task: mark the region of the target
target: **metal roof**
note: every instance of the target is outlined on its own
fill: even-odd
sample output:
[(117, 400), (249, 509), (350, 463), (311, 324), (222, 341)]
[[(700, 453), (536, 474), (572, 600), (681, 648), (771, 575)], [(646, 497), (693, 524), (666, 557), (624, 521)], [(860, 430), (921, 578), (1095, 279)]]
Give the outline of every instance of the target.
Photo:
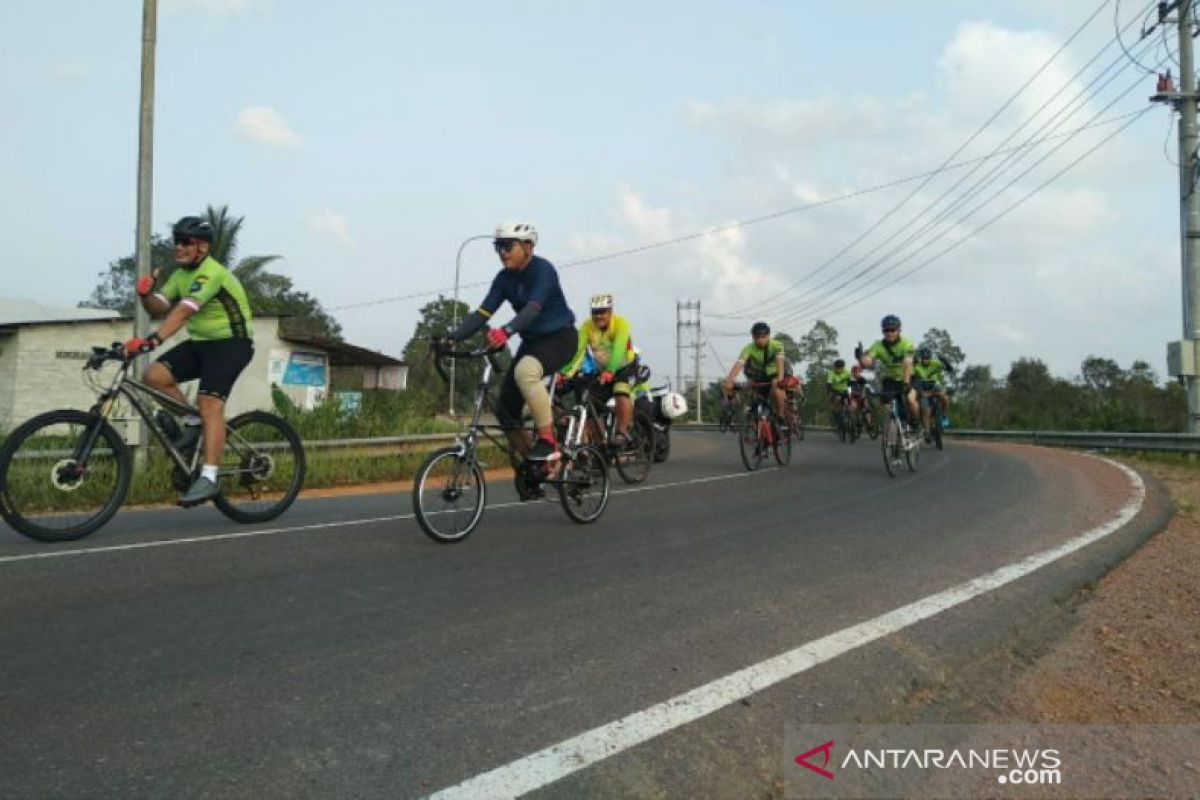
[(26, 299), (0, 296), (0, 325), (17, 325), (52, 322), (70, 322), (91, 321), (122, 318), (119, 312), (102, 309), (49, 306)]

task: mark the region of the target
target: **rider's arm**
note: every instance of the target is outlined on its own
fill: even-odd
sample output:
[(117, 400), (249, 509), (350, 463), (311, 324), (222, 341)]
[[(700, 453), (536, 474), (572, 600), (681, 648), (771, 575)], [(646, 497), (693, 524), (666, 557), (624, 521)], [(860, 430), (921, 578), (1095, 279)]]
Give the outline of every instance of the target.
[(502, 281), (506, 273), (501, 272), (496, 276), (484, 300), (478, 308), (465, 316), (457, 328), (447, 334), (448, 338), (454, 341), (462, 341), (468, 338), (483, 328), (504, 300)]
[(172, 304), (162, 293), (154, 292), (139, 298), (142, 306), (150, 317), (157, 319), (168, 313), (171, 309)]
[(784, 360), (784, 356), (782, 350), (775, 360), (776, 368), (775, 377), (770, 380), (773, 385), (778, 385), (785, 375)]
[(732, 384), (745, 366), (745, 361), (746, 360), (739, 358), (732, 366), (725, 380), (725, 383)]
[(907, 384), (911, 384), (913, 375), (913, 367), (914, 363), (911, 356), (906, 356), (903, 360), (903, 382)]
[(177, 304), (173, 307), (155, 332), (161, 342), (168, 339), (182, 328), (190, 317), (198, 311), (198, 307), (194, 307), (185, 301)]
[(590, 320), (585, 320), (585, 322), (579, 326), (577, 351), (574, 356), (568, 364), (561, 368), (560, 373), (566, 376), (570, 377), (574, 375), (578, 372), (585, 357), (588, 341), (587, 326), (590, 325)]

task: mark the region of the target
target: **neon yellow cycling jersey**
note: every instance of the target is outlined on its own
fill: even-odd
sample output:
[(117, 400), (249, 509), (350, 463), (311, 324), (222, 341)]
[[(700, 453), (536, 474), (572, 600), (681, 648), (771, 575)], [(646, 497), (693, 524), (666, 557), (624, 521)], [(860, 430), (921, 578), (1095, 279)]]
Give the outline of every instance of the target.
[(593, 361), (601, 371), (615, 372), (634, 361), (634, 355), (629, 323), (625, 318), (613, 313), (606, 330), (601, 330), (594, 325), (592, 319), (588, 318), (580, 326), (577, 352), (572, 360), (560, 370), (563, 374), (572, 375), (579, 370), (586, 354), (590, 352)]
[(247, 296), (239, 280), (231, 271), (209, 256), (194, 269), (178, 268), (169, 277), (160, 292), (170, 302), (178, 301), (190, 307), (196, 312), (189, 317), (186, 327), (190, 338), (197, 341), (204, 341), (253, 337), (252, 317)]
[(783, 352), (783, 345), (777, 339), (770, 339), (765, 348), (759, 348), (753, 342), (745, 346), (739, 355), (738, 360), (743, 361), (745, 374), (750, 380), (761, 381), (773, 378), (777, 375), (777, 359)]
[(934, 383), (939, 389), (943, 383), (943, 364), (938, 358), (934, 357), (927, 364), (923, 364), (919, 361), (914, 364), (913, 373), (917, 379)]
[(876, 341), (864, 354), (871, 357), (886, 378), (897, 381), (903, 381), (903, 363), (905, 358), (911, 358), (914, 354), (916, 349), (912, 342), (901, 335), (893, 346), (889, 346), (882, 340)]
[(851, 374), (848, 369), (842, 368), (841, 370), (833, 369), (828, 372), (826, 378), (829, 389), (839, 393), (845, 393), (848, 389), (851, 378)]

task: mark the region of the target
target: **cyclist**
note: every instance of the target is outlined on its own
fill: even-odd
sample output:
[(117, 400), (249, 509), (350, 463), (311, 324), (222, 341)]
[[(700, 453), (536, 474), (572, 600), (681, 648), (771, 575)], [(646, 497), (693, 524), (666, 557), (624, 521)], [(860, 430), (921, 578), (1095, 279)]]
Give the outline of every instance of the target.
[(874, 424), (873, 418), (872, 397), (874, 393), (867, 378), (863, 374), (862, 367), (856, 363), (850, 367), (850, 379), (848, 388), (851, 407), (858, 407), (861, 411), (863, 424), (872, 429)]
[[(943, 372), (954, 372), (953, 366), (949, 361), (935, 357), (930, 347), (923, 347), (918, 349), (916, 362), (913, 368), (913, 373), (923, 391), (936, 398), (943, 428), (948, 426), (947, 413), (950, 399), (944, 387)], [(922, 407), (922, 418), (928, 441), (931, 428), (928, 408)]]
[(738, 358), (732, 366), (723, 384), (724, 391), (727, 396), (732, 392), (733, 383), (739, 372), (743, 372), (749, 381), (760, 383), (770, 383), (768, 387), (755, 387), (764, 397), (770, 397), (773, 408), (779, 420), (787, 421), (788, 417), (785, 412), (786, 396), (780, 381), (785, 374), (785, 360), (783, 346), (778, 340), (771, 338), (769, 324), (760, 321), (753, 324), (751, 330), (752, 342), (744, 347)]
[(834, 361), (833, 367), (826, 375), (827, 392), (829, 396), (832, 416), (835, 422), (838, 418), (838, 414), (849, 397), (849, 386), (852, 374), (847, 369), (844, 359), (839, 358)]
[[(498, 399), (497, 415), (516, 451), (535, 461), (553, 461), (561, 457), (554, 431), (549, 395), (541, 381), (545, 375), (554, 373), (573, 358), (578, 340), (574, 315), (568, 306), (555, 268), (548, 260), (533, 254), (539, 235), (531, 222), (511, 221), (500, 224), (495, 230), (494, 246), (502, 265), (481, 305), (465, 317), (457, 329), (448, 333), (447, 338), (453, 342), (466, 339), (485, 326), (504, 301), (508, 301), (516, 313), (515, 317), (503, 326), (488, 328), (486, 335), (488, 345), (496, 349), (505, 347), (512, 334), (520, 333), (521, 343), (513, 361), (503, 378)], [(526, 403), (530, 408), (537, 431), (537, 441), (532, 443), (521, 429), (522, 412)]]
[(611, 391), (616, 407), (616, 421), (613, 446), (624, 447), (633, 415), (633, 402), (631, 398), (631, 384), (637, 383), (638, 360), (635, 354), (628, 321), (613, 311), (613, 296), (609, 294), (595, 294), (590, 300), (590, 317), (579, 326), (578, 341), (574, 357), (559, 373), (566, 379), (579, 372), (585, 357), (589, 355), (599, 370), (599, 379), (602, 389), (599, 399), (603, 402), (607, 400), (606, 392)]
[(860, 366), (869, 369), (877, 365), (882, 376), (882, 394), (886, 399), (898, 393), (903, 396), (908, 413), (908, 423), (911, 430), (920, 418), (917, 403), (916, 394), (912, 386), (914, 344), (901, 334), (901, 319), (893, 314), (888, 314), (881, 319), (882, 337), (864, 351), (860, 343), (855, 349), (855, 356)]
[(132, 338), (125, 344), (126, 357), (151, 351), (186, 325), (189, 338), (162, 355), (145, 373), (145, 383), (186, 404), (178, 383), (199, 379), (197, 399), (198, 416), (185, 417), (183, 431), (175, 446), (186, 453), (203, 437), (201, 474), (180, 498), (179, 505), (190, 508), (218, 495), (217, 472), (225, 441), (224, 408), (232, 387), (254, 355), (252, 315), (246, 294), (238, 278), (210, 255), (215, 231), (207, 220), (187, 215), (173, 225), (174, 258), (178, 266), (155, 292), (156, 276), (140, 276), (135, 287), (143, 307), (152, 318), (165, 317), (157, 329), (143, 338)]

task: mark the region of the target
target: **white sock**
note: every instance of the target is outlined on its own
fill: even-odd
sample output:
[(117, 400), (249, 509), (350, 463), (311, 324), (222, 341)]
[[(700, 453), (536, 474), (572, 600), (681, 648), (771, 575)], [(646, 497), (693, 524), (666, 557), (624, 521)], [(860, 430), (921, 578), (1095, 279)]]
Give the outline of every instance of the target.
[(197, 415), (193, 415), (189, 414), (184, 416), (183, 419), (184, 424), (190, 426), (202, 426), (202, 419)]
[(218, 470), (218, 465), (212, 464), (203, 464), (201, 472), (201, 477), (209, 480), (215, 484), (217, 480)]

